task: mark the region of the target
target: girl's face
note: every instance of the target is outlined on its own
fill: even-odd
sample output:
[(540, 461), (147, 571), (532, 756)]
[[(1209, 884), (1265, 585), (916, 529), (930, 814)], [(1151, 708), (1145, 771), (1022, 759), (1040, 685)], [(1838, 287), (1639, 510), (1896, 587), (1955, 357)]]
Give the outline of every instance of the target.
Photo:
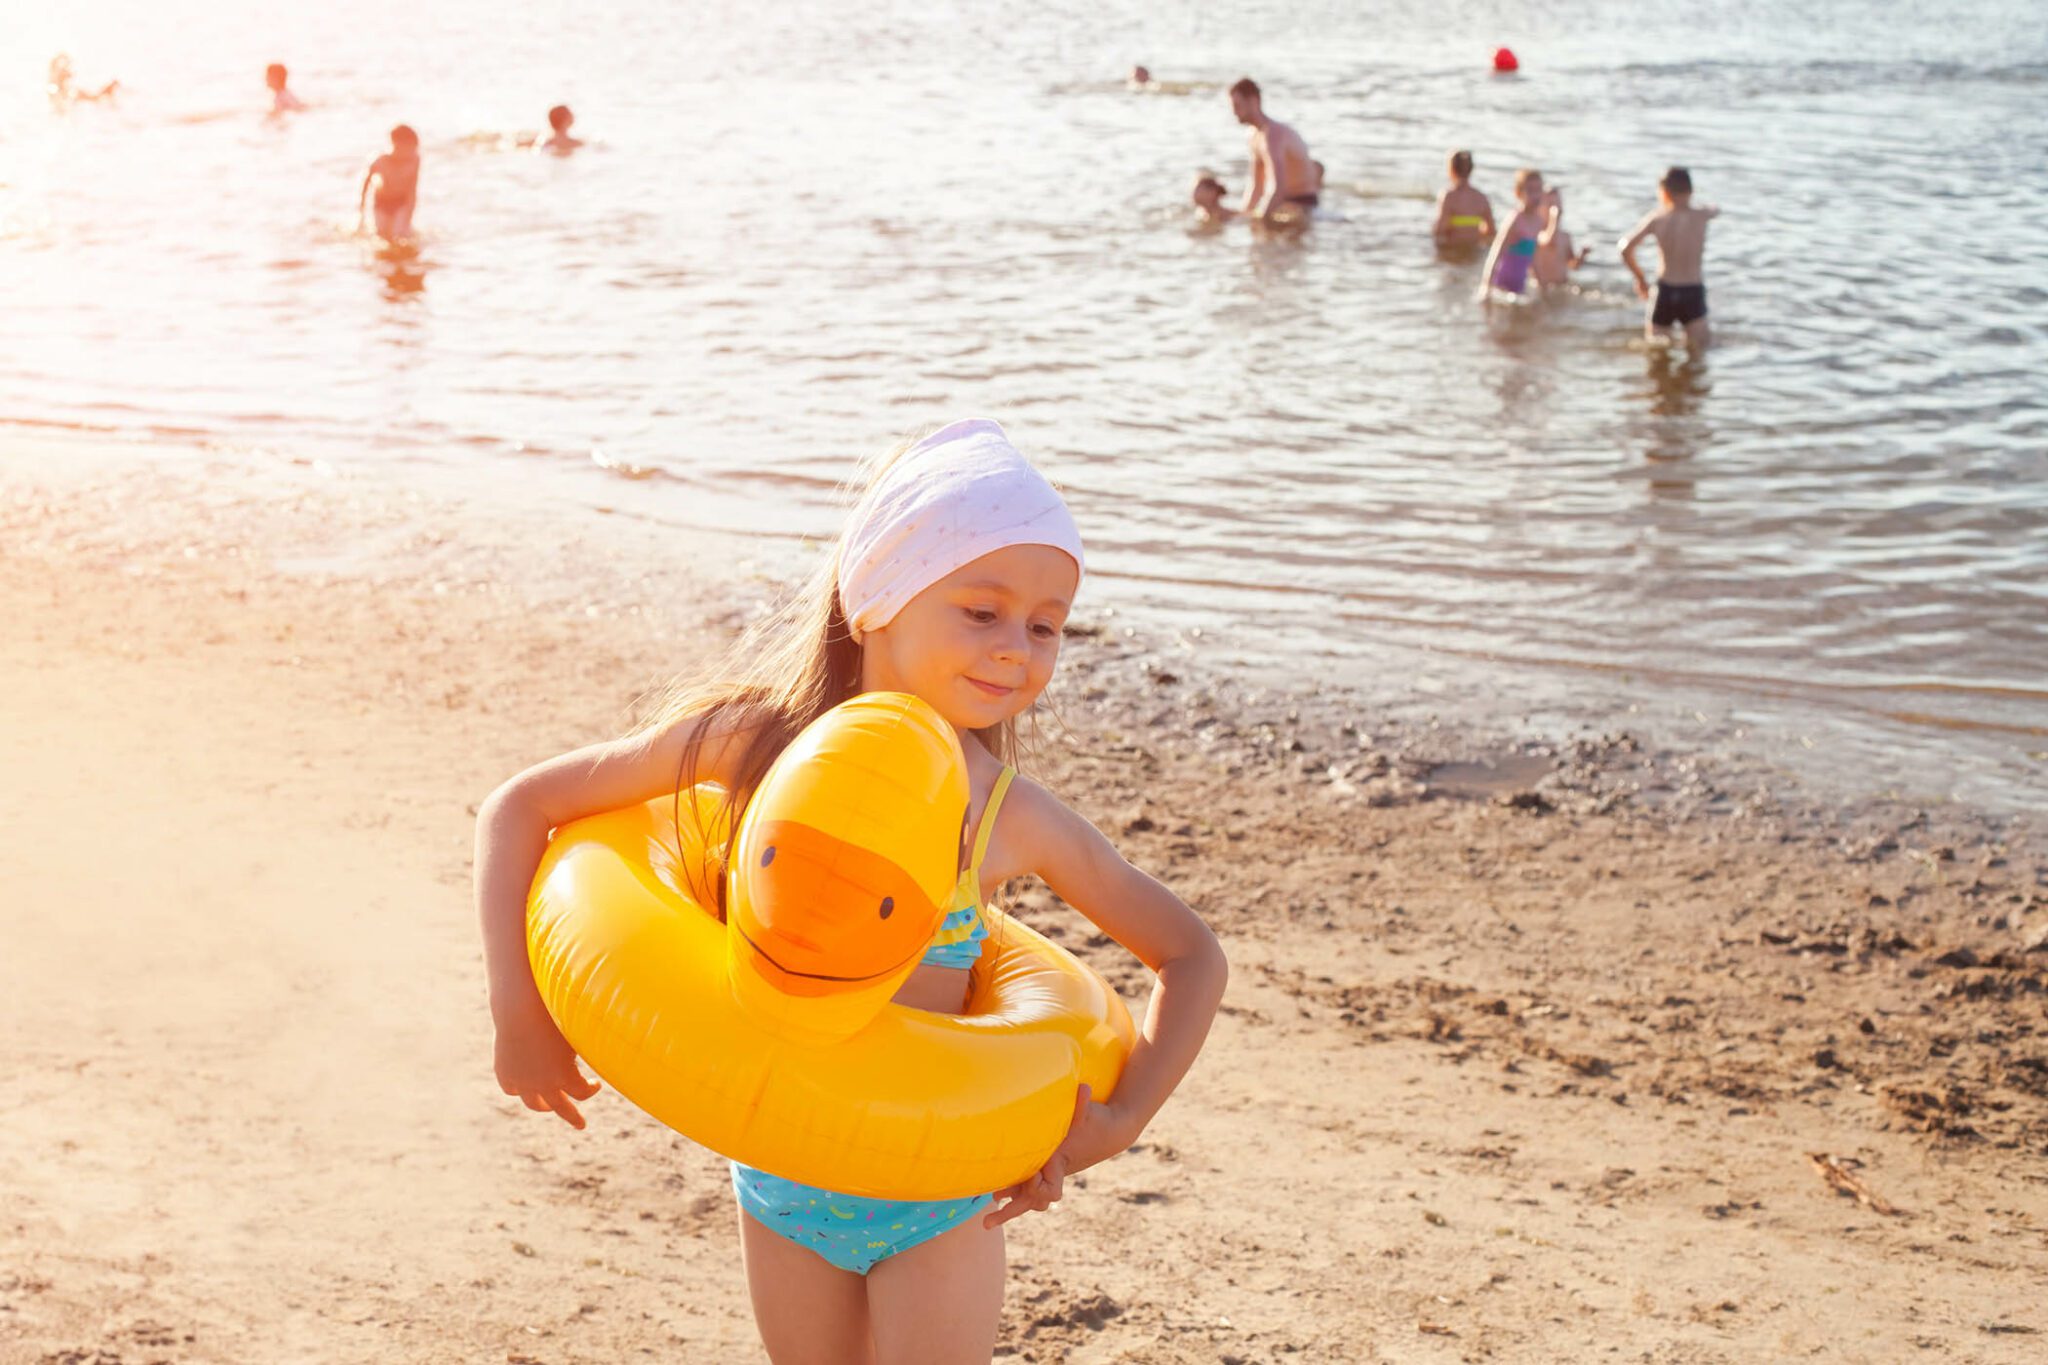
[(862, 684), (864, 689), (906, 691), (932, 704), (948, 722), (963, 731), (987, 728), (1021, 714), (1035, 702), (1055, 670), (1064, 625), (1079, 578), (1079, 568), (1068, 554), (1049, 546), (1017, 545), (978, 558), (920, 592), (887, 625), (868, 632), (863, 641)]

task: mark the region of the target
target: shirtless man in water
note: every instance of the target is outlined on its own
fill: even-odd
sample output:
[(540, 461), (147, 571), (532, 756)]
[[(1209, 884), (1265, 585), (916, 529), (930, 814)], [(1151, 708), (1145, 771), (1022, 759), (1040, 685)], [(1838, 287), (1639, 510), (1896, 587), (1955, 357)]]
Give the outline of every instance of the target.
[(1248, 77), (1238, 80), (1229, 90), (1234, 115), (1240, 123), (1250, 127), (1251, 179), (1240, 211), (1257, 217), (1271, 217), (1282, 214), (1303, 217), (1319, 203), (1320, 178), (1303, 140), (1294, 129), (1263, 114), (1260, 88)]
[(365, 176), (359, 196), (359, 223), (364, 200), (369, 197), (373, 182), (376, 187), (374, 206), (376, 235), (393, 244), (412, 236), (412, 216), (415, 208), (420, 162), (417, 133), (406, 124), (393, 127), (390, 135), (391, 151), (374, 159)]

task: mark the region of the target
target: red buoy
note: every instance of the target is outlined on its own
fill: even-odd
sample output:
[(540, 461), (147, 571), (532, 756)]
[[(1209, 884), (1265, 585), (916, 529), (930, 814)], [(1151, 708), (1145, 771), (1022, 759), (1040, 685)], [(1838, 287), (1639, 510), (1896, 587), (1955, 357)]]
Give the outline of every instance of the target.
[(1513, 73), (1518, 71), (1519, 67), (1518, 59), (1511, 49), (1504, 47), (1497, 49), (1493, 56), (1493, 70), (1498, 73)]

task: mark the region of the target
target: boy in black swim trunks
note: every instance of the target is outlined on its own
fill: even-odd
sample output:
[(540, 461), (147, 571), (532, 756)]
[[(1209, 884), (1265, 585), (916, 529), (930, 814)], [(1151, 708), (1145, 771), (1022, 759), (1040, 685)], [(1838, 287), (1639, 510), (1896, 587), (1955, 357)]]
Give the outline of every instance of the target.
[[(1718, 208), (1691, 205), (1692, 183), (1687, 168), (1671, 166), (1659, 183), (1660, 204), (1620, 244), (1620, 257), (1633, 276), (1638, 296), (1652, 302), (1646, 322), (1646, 336), (1653, 341), (1668, 337), (1668, 328), (1682, 326), (1688, 347), (1695, 352), (1706, 349), (1710, 339), (1702, 264), (1707, 223), (1718, 214)], [(1646, 237), (1656, 237), (1660, 252), (1660, 267), (1654, 295), (1633, 254)]]

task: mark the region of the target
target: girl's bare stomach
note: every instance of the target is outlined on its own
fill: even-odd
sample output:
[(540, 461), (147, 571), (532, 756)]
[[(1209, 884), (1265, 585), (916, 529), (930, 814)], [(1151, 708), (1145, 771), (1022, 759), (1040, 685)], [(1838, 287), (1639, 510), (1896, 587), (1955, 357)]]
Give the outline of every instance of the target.
[(920, 963), (892, 998), (894, 1002), (912, 1008), (941, 1013), (964, 1013), (969, 987), (970, 969), (962, 967), (945, 967)]

